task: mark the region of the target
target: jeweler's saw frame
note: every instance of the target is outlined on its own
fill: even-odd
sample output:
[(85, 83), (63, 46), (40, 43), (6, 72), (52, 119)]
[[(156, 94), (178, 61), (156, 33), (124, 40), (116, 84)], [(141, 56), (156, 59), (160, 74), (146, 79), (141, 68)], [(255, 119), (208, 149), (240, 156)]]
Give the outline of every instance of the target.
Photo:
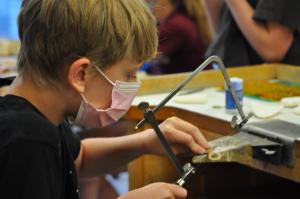
[(161, 142), (168, 156), (172, 162), (181, 177), (176, 183), (180, 186), (184, 186), (189, 177), (196, 172), (196, 168), (192, 164), (188, 162), (182, 167), (178, 159), (175, 154), (174, 154), (170, 145), (160, 130), (157, 122), (155, 118), (155, 113), (157, 112), (173, 97), (195, 76), (205, 68), (213, 63), (217, 63), (220, 69), (225, 80), (226, 85), (230, 92), (235, 102), (240, 118), (234, 115), (231, 122), (231, 126), (235, 132), (236, 131), (243, 127), (247, 122), (251, 116), (251, 114), (246, 116), (242, 109), (242, 106), (238, 100), (235, 91), (234, 91), (225, 67), (223, 61), (219, 57), (215, 56), (211, 56), (206, 60), (194, 71), (181, 83), (164, 99), (152, 110), (147, 102), (143, 102), (139, 104), (139, 108), (144, 111), (144, 119), (139, 122), (136, 127), (136, 130), (143, 126), (147, 121), (155, 131)]

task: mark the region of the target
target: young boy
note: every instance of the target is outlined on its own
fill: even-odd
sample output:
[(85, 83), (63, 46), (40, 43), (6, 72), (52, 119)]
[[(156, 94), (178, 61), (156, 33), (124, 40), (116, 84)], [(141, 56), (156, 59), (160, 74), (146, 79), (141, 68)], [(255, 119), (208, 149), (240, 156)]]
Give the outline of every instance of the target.
[[(139, 83), (136, 79), (136, 72), (141, 63), (150, 58), (156, 53), (157, 43), (157, 33), (155, 19), (141, 0), (24, 0), (19, 17), (19, 34), (21, 42), (21, 47), (18, 59), (18, 69), (19, 75), (11, 85), (8, 95), (0, 98), (0, 192), (2, 198), (59, 199), (69, 199), (79, 198), (79, 189), (77, 183), (77, 177), (90, 177), (103, 174), (123, 165), (143, 154), (164, 154), (163, 150), (157, 137), (152, 129), (134, 135), (115, 138), (89, 139), (82, 142), (71, 133), (67, 122), (71, 117), (77, 122), (88, 127), (95, 127), (99, 128), (112, 123), (122, 117), (128, 109), (139, 87)], [(169, 118), (160, 125), (162, 131), (173, 146), (173, 150), (178, 153), (188, 150), (198, 153), (204, 153), (209, 146), (198, 129), (189, 123), (177, 118)], [(175, 185), (163, 183), (156, 183), (128, 193), (120, 198), (149, 198), (153, 199), (168, 198), (185, 198), (187, 194), (185, 190)]]

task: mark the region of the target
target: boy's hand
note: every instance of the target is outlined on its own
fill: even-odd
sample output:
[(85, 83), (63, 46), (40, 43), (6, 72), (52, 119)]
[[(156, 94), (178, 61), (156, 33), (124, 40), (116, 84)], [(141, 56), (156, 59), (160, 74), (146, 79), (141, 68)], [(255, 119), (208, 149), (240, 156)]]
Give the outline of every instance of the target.
[[(169, 118), (159, 125), (159, 127), (166, 138), (171, 145), (173, 150), (175, 154), (191, 151), (194, 153), (201, 154), (206, 152), (210, 147), (208, 143), (200, 131), (197, 127), (183, 120), (176, 117)], [(153, 129), (145, 130), (145, 141), (144, 139), (146, 149), (145, 149), (147, 153), (161, 155), (165, 155), (165, 152), (156, 134)]]
[(140, 198), (147, 199), (185, 199), (187, 196), (187, 191), (183, 188), (179, 186), (173, 184), (161, 183), (153, 183), (142, 188), (131, 191), (124, 195), (119, 197), (118, 199), (142, 199)]

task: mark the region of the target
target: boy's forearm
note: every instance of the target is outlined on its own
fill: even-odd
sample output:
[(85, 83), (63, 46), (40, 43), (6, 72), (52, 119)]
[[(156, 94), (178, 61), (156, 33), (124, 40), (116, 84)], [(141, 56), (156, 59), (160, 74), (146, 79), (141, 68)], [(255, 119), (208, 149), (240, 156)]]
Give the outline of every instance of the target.
[(140, 156), (146, 153), (144, 141), (144, 137), (143, 133), (140, 133), (132, 135), (115, 138), (101, 138), (87, 139), (82, 142), (82, 146), (81, 153), (82, 157), (79, 165), (79, 167), (77, 162), (77, 168), (81, 177), (90, 177), (104, 174), (114, 170), (126, 164)]

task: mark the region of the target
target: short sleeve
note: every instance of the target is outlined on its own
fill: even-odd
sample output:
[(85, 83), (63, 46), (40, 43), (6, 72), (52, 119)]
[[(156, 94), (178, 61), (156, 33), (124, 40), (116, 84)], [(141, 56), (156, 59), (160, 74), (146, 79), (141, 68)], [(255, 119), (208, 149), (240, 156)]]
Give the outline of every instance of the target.
[(61, 198), (61, 189), (62, 185), (60, 179), (62, 179), (61, 166), (59, 158), (59, 150), (56, 149), (44, 143), (21, 140), (16, 140), (1, 151), (0, 155), (2, 160), (0, 174), (1, 174), (0, 185), (1, 198), (20, 199), (46, 199)]
[(275, 22), (279, 23), (283, 25), (299, 31), (300, 29), (300, 1), (298, 0), (259, 0), (255, 10), (253, 18), (256, 20), (268, 22), (269, 21)]

